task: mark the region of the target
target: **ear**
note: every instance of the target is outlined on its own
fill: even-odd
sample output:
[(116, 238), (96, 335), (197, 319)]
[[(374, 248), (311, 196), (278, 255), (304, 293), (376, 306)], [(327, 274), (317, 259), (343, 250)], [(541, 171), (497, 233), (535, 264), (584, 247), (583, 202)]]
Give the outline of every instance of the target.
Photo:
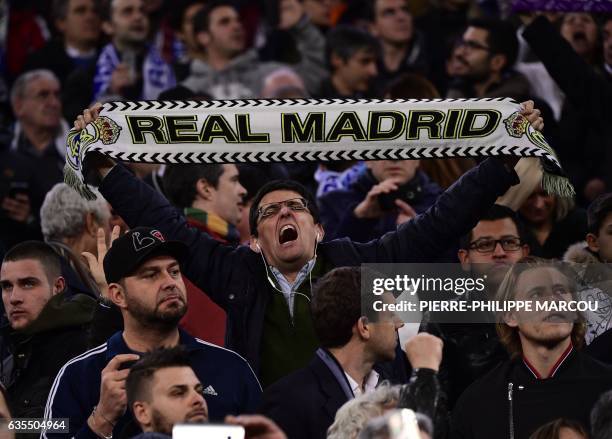
[(19, 97), (17, 97), (12, 103), (13, 114), (14, 113), (16, 117), (21, 117), (23, 114), (23, 99)]
[(66, 30), (66, 20), (64, 19), (59, 19), (54, 22), (56, 28), (60, 33), (64, 34)]
[(143, 431), (146, 431), (145, 427), (149, 427), (151, 424), (151, 417), (150, 412), (148, 406), (146, 402), (137, 401), (133, 403), (132, 408), (135, 417), (139, 425), (142, 427)]
[(354, 329), (359, 338), (363, 340), (369, 340), (371, 337), (370, 323), (367, 317), (361, 316), (358, 320), (354, 326)]
[(66, 286), (66, 282), (64, 278), (65, 277), (60, 276), (54, 281), (52, 296), (54, 296), (61, 293), (65, 290)]
[(208, 182), (206, 179), (202, 178), (196, 182), (196, 190), (197, 194), (205, 200), (210, 201), (212, 197), (212, 187)]
[(96, 220), (95, 215), (91, 212), (87, 212), (85, 215), (85, 232), (90, 235), (94, 237), (97, 237), (97, 231), (100, 226)]
[(207, 32), (201, 31), (203, 32), (198, 32), (195, 36), (195, 40), (197, 44), (201, 45), (203, 47), (207, 47), (210, 43), (210, 36), (208, 32)]
[(108, 287), (108, 298), (117, 306), (121, 309), (126, 309), (127, 307), (125, 292), (123, 288), (120, 284), (116, 283), (111, 283)]
[(318, 242), (324, 241), (323, 240), (325, 233), (323, 227), (320, 223), (319, 223), (315, 225), (316, 229), (316, 233), (318, 236)]
[(507, 58), (505, 55), (501, 54), (496, 54), (491, 57), (490, 62), (490, 66), (493, 71), (497, 73), (501, 72), (504, 67), (507, 63)]
[(370, 34), (377, 38), (379, 37), (378, 27), (376, 26), (374, 22), (370, 22), (369, 24), (368, 22), (368, 30)]
[(519, 326), (519, 323), (514, 312), (509, 312), (505, 314), (504, 313), (503, 321), (510, 327), (515, 328)]
[(525, 257), (529, 255), (530, 253), (530, 249), (529, 245), (525, 244), (523, 244), (521, 248), (522, 253), (522, 257)]
[(465, 249), (459, 249), (457, 255), (463, 270), (465, 271), (469, 271), (471, 266), (469, 255), (469, 251)]
[(598, 253), (600, 250), (600, 246), (598, 242), (598, 237), (594, 234), (589, 232), (586, 236), (586, 240), (588, 248), (593, 252)]
[(253, 235), (252, 234), (249, 242), (249, 246), (253, 252), (260, 253), (261, 251), (257, 238)]
[(330, 63), (332, 67), (332, 70), (336, 70), (340, 67), (342, 67), (345, 63), (343, 59), (335, 53), (332, 52), (330, 58)]
[(112, 37), (114, 33), (114, 28), (110, 21), (103, 21), (101, 27), (104, 33)]

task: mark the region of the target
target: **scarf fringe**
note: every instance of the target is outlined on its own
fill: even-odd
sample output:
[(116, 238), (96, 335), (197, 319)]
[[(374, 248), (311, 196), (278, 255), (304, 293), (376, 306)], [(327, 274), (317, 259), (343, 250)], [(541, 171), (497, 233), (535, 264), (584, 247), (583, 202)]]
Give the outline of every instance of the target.
[(568, 178), (546, 172), (544, 172), (542, 179), (542, 187), (545, 192), (563, 197), (568, 198), (574, 197), (576, 194), (574, 189)]
[(64, 167), (64, 182), (71, 187), (77, 192), (84, 198), (90, 201), (97, 198), (95, 194), (91, 191), (87, 185), (83, 183), (81, 178), (77, 174), (67, 163)]

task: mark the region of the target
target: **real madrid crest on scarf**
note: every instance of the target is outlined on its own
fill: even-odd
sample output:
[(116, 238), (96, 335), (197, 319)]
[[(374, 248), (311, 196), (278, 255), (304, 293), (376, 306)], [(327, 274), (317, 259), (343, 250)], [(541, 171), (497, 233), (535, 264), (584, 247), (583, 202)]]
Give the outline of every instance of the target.
[(68, 136), (65, 181), (87, 198), (95, 196), (83, 182), (82, 164), (86, 154), (96, 151), (116, 160), (151, 163), (238, 163), (353, 160), (414, 159), (511, 155), (526, 157), (539, 157), (544, 171), (543, 186), (546, 191), (566, 196), (573, 194), (573, 189), (564, 174), (554, 152), (541, 133), (533, 129), (526, 118), (520, 114), (520, 105), (510, 98), (485, 99), (416, 100), (410, 99), (381, 100), (347, 99), (228, 100), (222, 101), (169, 101), (112, 102), (104, 104), (98, 119), (80, 131), (73, 130)]

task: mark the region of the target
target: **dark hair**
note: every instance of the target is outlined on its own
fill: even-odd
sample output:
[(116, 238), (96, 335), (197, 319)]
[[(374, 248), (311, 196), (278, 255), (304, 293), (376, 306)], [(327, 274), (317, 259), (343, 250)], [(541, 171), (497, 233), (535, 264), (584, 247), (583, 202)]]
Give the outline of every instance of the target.
[(257, 228), (257, 224), (259, 204), (265, 195), (271, 192), (282, 190), (292, 191), (297, 193), (307, 201), (308, 205), (308, 209), (316, 225), (320, 222), (319, 210), (315, 199), (311, 193), (300, 183), (290, 180), (275, 180), (265, 184), (257, 193), (254, 198), (249, 213), (249, 223), (251, 234), (256, 237), (258, 236)]
[[(516, 212), (508, 207), (498, 204), (494, 204), (485, 215), (482, 216), (478, 221), (494, 221), (508, 218), (512, 220), (517, 229), (518, 235), (522, 242), (524, 242), (526, 238), (526, 234), (525, 227)], [(467, 234), (463, 235), (460, 239), (460, 248), (467, 250), (473, 237), (471, 229)]]
[(180, 31), (184, 20), (185, 15), (187, 11), (191, 6), (195, 5), (199, 5), (206, 6), (206, 0), (172, 0), (172, 6), (168, 12), (168, 22), (171, 28), (176, 31)]
[(151, 396), (151, 388), (150, 384), (154, 374), (158, 370), (173, 367), (191, 367), (189, 357), (185, 348), (181, 345), (171, 348), (162, 348), (153, 350), (145, 354), (131, 366), (126, 381), (126, 391), (128, 403), (128, 407), (132, 407), (133, 403), (137, 401), (149, 400)]
[(239, 180), (241, 185), (247, 190), (247, 194), (244, 198), (244, 202), (246, 203), (252, 200), (260, 189), (267, 183), (270, 181), (289, 178), (289, 174), (283, 164), (277, 163), (271, 163), (267, 164), (263, 163), (240, 163), (236, 165), (239, 171)]
[(65, 19), (68, 13), (69, 6), (70, 0), (54, 0), (52, 4), (52, 18), (55, 20), (61, 20)]
[(331, 270), (314, 285), (312, 293), (311, 310), (313, 325), (321, 346), (325, 348), (332, 348), (344, 346), (349, 342), (352, 336), (352, 329), (359, 318), (363, 316), (361, 300), (361, 267), (342, 267)]
[(518, 55), (519, 45), (514, 27), (509, 23), (505, 21), (497, 19), (489, 19), (481, 18), (468, 21), (468, 27), (474, 27), (487, 30), (487, 44), (492, 55), (499, 54), (505, 55), (506, 61), (503, 71), (511, 69), (515, 63)]
[(358, 28), (345, 25), (339, 25), (331, 30), (327, 35), (326, 44), (326, 58), (328, 66), (331, 68), (331, 58), (333, 53), (346, 62), (360, 50), (365, 50), (374, 53), (377, 57), (380, 52), (380, 44), (377, 39), (370, 34)]
[[(375, 22), (376, 16), (376, 5), (378, 1), (379, 0), (368, 0), (364, 6), (364, 17), (371, 23)], [(404, 4), (408, 5), (408, 0), (404, 0)]]
[(209, 30), (210, 22), (210, 16), (214, 10), (220, 7), (230, 7), (234, 9), (236, 8), (234, 4), (230, 1), (224, 0), (212, 0), (214, 1), (207, 2), (205, 6), (196, 13), (193, 18), (193, 30), (194, 36), (201, 32), (206, 32)]
[(175, 164), (173, 165), (168, 165), (164, 173), (163, 182), (164, 192), (171, 203), (182, 209), (191, 206), (196, 196), (196, 184), (200, 179), (204, 179), (215, 188), (218, 186), (219, 180), (224, 171), (223, 164)]
[(100, 4), (100, 8), (101, 20), (104, 22), (110, 22), (112, 14), (112, 6), (113, 0), (101, 0)]
[(560, 418), (540, 426), (535, 432), (530, 435), (529, 439), (559, 439), (561, 428), (569, 428), (580, 434), (586, 438), (588, 435), (585, 429), (580, 422), (572, 419)]
[[(65, 19), (68, 14), (69, 9), (69, 5), (71, 0), (53, 0), (51, 14), (53, 20), (61, 20)], [(101, 4), (100, 0), (93, 0), (94, 8), (98, 14), (101, 14)]]
[(421, 75), (412, 73), (408, 73), (402, 75), (392, 82), (386, 89), (384, 96), (387, 96), (392, 99), (433, 99), (440, 98), (440, 94), (433, 83)]
[(587, 218), (588, 232), (598, 235), (604, 221), (609, 214), (612, 213), (612, 192), (604, 194), (595, 199), (588, 207), (587, 212)]
[(24, 241), (9, 249), (4, 256), (3, 263), (8, 262), (15, 262), (27, 259), (37, 260), (42, 266), (50, 282), (54, 280), (62, 274), (61, 267), (61, 262), (59, 257), (52, 247), (41, 241)]
[(607, 391), (601, 395), (593, 407), (590, 414), (590, 418), (592, 434), (592, 439), (609, 439), (612, 435), (612, 391)]

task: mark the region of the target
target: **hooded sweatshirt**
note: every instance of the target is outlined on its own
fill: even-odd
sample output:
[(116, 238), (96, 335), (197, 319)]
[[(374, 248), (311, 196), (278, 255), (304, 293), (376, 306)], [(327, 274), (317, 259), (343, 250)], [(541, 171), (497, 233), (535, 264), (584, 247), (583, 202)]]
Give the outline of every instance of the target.
[(265, 77), (273, 71), (279, 68), (281, 64), (269, 62), (261, 63), (255, 50), (250, 50), (234, 58), (224, 69), (216, 70), (207, 63), (201, 60), (194, 60), (191, 65), (191, 74), (180, 84), (196, 94), (206, 94), (211, 96), (215, 99), (235, 99), (252, 98), (260, 95)]

